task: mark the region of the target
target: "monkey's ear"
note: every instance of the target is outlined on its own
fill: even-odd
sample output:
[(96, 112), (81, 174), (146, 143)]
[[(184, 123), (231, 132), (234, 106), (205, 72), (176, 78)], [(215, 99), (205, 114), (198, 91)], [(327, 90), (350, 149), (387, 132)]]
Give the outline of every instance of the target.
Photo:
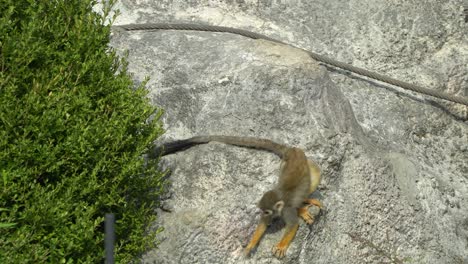
[(280, 212), (281, 212), (284, 206), (284, 201), (281, 200), (277, 202), (276, 203), (274, 206), (275, 211)]

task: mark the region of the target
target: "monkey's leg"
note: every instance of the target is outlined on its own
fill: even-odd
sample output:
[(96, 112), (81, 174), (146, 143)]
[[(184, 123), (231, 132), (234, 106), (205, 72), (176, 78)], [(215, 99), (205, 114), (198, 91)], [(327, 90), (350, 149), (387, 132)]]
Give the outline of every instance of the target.
[(286, 229), (284, 234), (281, 240), (273, 249), (273, 254), (278, 258), (282, 258), (285, 256), (286, 252), (298, 229), (299, 225), (300, 224), (295, 224), (290, 226), (286, 226)]
[(310, 213), (308, 209), (310, 206), (314, 205), (322, 209), (323, 207), (322, 203), (319, 200), (315, 199), (305, 199), (304, 202), (305, 206), (297, 209), (298, 213), (299, 216), (309, 225), (313, 223), (314, 221), (314, 216), (311, 214)]
[(317, 199), (307, 199), (303, 202), (309, 207), (312, 205), (314, 205), (320, 208), (321, 210), (323, 207), (323, 206), (321, 202)]
[(314, 217), (308, 210), (308, 208), (311, 206), (304, 206), (306, 207), (299, 208), (297, 209), (298, 213), (299, 216), (309, 225), (311, 225), (314, 221)]
[(248, 256), (253, 248), (257, 245), (261, 238), (267, 228), (267, 224), (263, 221), (260, 221), (251, 239), (244, 252), (245, 256)]
[(310, 160), (308, 160), (308, 164), (309, 166), (311, 183), (309, 191), (310, 194), (314, 192), (317, 188), (319, 185), (321, 181), (321, 172), (320, 168), (314, 161)]

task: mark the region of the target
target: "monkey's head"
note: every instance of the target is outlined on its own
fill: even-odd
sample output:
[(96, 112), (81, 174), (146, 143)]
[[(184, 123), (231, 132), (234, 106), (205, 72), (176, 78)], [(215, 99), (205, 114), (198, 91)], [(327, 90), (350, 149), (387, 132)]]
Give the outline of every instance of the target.
[(274, 190), (271, 190), (264, 193), (257, 206), (261, 209), (262, 213), (262, 217), (269, 221), (270, 221), (275, 217), (281, 216), (282, 210), (284, 207), (284, 202), (281, 198), (279, 194)]

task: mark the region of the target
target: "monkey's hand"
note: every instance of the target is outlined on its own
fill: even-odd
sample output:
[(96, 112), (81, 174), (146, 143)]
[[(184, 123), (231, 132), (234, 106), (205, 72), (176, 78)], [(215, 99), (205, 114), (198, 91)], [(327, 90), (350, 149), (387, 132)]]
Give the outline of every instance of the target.
[(252, 248), (248, 246), (244, 249), (244, 254), (243, 252), (244, 257), (249, 257), (253, 248)]
[(272, 249), (274, 256), (280, 259), (284, 257), (289, 246), (295, 235), (297, 231), (299, 226), (298, 224), (293, 224), (295, 225), (288, 226), (287, 225), (286, 230), (280, 242)]
[(288, 248), (279, 244), (274, 247), (273, 248), (273, 253), (276, 258), (280, 259), (284, 257), (285, 257), (287, 249)]

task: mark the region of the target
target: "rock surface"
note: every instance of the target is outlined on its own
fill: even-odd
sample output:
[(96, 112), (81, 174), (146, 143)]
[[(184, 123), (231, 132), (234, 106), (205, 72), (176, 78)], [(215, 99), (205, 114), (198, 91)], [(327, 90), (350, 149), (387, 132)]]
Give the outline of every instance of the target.
[[(114, 32), (111, 45), (121, 52), (129, 50), (129, 69), (138, 83), (149, 77), (150, 100), (165, 109), (164, 122), (167, 132), (161, 140), (181, 139), (196, 135), (217, 134), (261, 137), (303, 148), (309, 158), (316, 160), (322, 168), (324, 181), (316, 194), (326, 206), (311, 227), (302, 224), (282, 263), (468, 263), (468, 125), (465, 107), (440, 101), (321, 66), (300, 50), (262, 40), (254, 40), (231, 34), (181, 31), (149, 31), (145, 32)], [(122, 13), (115, 24), (154, 22), (193, 22), (241, 28), (268, 35), (303, 48), (407, 81), (468, 97), (468, 25), (464, 21), (463, 1), (390, 1), (376, 0), (282, 1), (139, 1), (121, 0), (117, 6)], [(259, 216), (255, 206), (262, 193), (274, 185), (279, 169), (279, 159), (270, 153), (211, 143), (163, 158), (163, 165), (172, 169), (169, 192), (155, 226), (164, 226), (159, 247), (142, 256), (142, 263), (280, 263), (272, 257), (271, 249), (281, 238), (283, 226), (279, 222), (270, 228), (251, 258), (242, 258), (242, 250), (252, 234)]]

